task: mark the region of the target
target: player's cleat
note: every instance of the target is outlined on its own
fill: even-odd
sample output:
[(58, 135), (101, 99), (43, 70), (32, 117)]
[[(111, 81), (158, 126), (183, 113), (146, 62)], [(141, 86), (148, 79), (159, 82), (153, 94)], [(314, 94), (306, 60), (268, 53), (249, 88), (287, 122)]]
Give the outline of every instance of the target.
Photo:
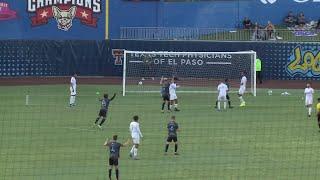
[(98, 128), (102, 130), (102, 126), (100, 125), (98, 125)]
[(312, 115), (308, 115), (309, 119), (311, 116)]
[(133, 155), (130, 151), (129, 156), (131, 158), (133, 158)]
[(175, 152), (174, 155), (179, 155), (179, 153)]
[(178, 111), (176, 112), (181, 111), (177, 108), (175, 108), (174, 111)]
[(215, 106), (214, 108), (217, 109), (219, 107)]
[(231, 109), (234, 107), (232, 106), (228, 107)]
[(139, 158), (135, 157), (134, 156), (133, 160), (141, 160)]
[(246, 103), (244, 102), (240, 104), (240, 107), (242, 107), (246, 106)]
[(164, 113), (164, 110), (161, 110), (161, 113)]

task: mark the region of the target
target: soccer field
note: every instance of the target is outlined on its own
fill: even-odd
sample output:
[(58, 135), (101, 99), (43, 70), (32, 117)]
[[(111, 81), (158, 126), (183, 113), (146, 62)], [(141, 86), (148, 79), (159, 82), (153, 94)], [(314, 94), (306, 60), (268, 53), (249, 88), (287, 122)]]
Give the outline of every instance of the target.
[[(120, 143), (130, 138), (128, 127), (133, 115), (140, 115), (140, 125), (144, 138), (139, 149), (140, 160), (134, 161), (129, 158), (128, 154), (130, 147), (121, 148), (120, 169), (120, 176), (122, 180), (142, 180), (179, 179), (184, 180), (229, 179), (317, 179), (320, 175), (320, 134), (318, 130), (315, 113), (311, 118), (307, 118), (307, 113), (304, 107), (303, 90), (273, 90), (272, 96), (267, 95), (267, 89), (258, 89), (257, 98), (250, 95), (245, 96), (247, 106), (243, 108), (238, 107), (239, 101), (235, 94), (231, 94), (231, 99), (235, 108), (222, 112), (217, 112), (213, 107), (217, 94), (178, 93), (180, 104), (181, 112), (160, 114), (161, 99), (159, 93), (139, 94), (129, 94), (122, 98), (120, 86), (79, 85), (78, 89), (77, 106), (73, 108), (68, 108), (69, 94), (68, 84), (41, 86), (9, 86), (0, 88), (0, 179), (21, 180), (35, 179), (48, 180), (98, 180), (107, 179), (107, 167), (108, 151), (103, 147), (104, 139), (118, 133)], [(169, 119), (174, 113), (182, 131), (179, 134), (179, 156), (172, 156), (173, 146), (170, 147), (168, 156), (164, 156), (164, 146), (166, 135), (166, 125)], [(100, 97), (106, 90), (111, 94), (117, 91), (118, 95), (111, 103), (107, 120), (102, 131), (92, 126), (100, 107), (96, 93), (100, 91)], [(280, 93), (286, 91), (290, 92), (291, 96), (281, 96)], [(29, 97), (29, 106), (25, 105), (27, 93)]]

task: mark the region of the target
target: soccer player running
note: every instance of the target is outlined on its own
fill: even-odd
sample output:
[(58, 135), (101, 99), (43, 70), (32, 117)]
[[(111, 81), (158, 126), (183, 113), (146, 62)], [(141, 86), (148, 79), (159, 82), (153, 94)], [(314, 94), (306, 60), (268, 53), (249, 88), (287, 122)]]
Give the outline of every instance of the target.
[(170, 95), (169, 91), (170, 83), (169, 83), (167, 78), (165, 78), (161, 77), (160, 84), (162, 86), (161, 89), (161, 93), (163, 100), (161, 112), (164, 113), (164, 109), (166, 102), (167, 104), (167, 108), (169, 112), (170, 110)]
[(228, 88), (226, 84), (225, 84), (221, 81), (217, 88), (218, 92), (218, 108), (219, 112), (221, 110), (220, 108), (220, 106), (221, 108), (220, 103), (223, 102), (224, 108), (225, 110), (226, 108), (227, 94)]
[(134, 159), (134, 160), (138, 160), (138, 150), (140, 142), (140, 138), (143, 138), (143, 136), (140, 130), (138, 119), (139, 121), (139, 119), (138, 115), (134, 116), (132, 122), (130, 124), (129, 129), (131, 134), (133, 145), (130, 151), (130, 157)]
[[(229, 81), (227, 77), (224, 82), (225, 86), (226, 85), (228, 89), (226, 96), (227, 102), (228, 100), (228, 105), (230, 109), (234, 107), (231, 106), (231, 102), (230, 97), (228, 91), (229, 93), (230, 87), (228, 81)], [(218, 108), (218, 100), (216, 100), (215, 107), (216, 108)]]
[(242, 71), (241, 74), (241, 78), (240, 87), (238, 92), (238, 96), (240, 101), (240, 107), (244, 107), (246, 104), (243, 98), (244, 92), (245, 94), (246, 87), (247, 79), (245, 75), (246, 74), (245, 71)]
[(76, 91), (77, 85), (76, 81), (77, 75), (76, 73), (71, 77), (70, 84), (70, 93), (69, 106), (71, 107), (75, 106), (76, 94), (77, 94)]
[(179, 155), (177, 151), (178, 149), (177, 130), (178, 132), (179, 130), (178, 122), (177, 124), (175, 121), (176, 117), (174, 116), (172, 116), (171, 119), (167, 125), (168, 133), (167, 141), (165, 147), (165, 154), (166, 156), (168, 151), (169, 145), (172, 141), (173, 141), (175, 145), (174, 154), (175, 155)]
[(313, 96), (314, 90), (308, 82), (306, 85), (305, 91), (304, 89), (305, 99), (305, 105), (307, 109), (308, 113), (308, 117), (311, 117), (312, 109), (313, 100)]
[(318, 102), (316, 106), (317, 112), (317, 118), (319, 130), (320, 133), (320, 98), (316, 99), (318, 100)]
[(106, 119), (108, 110), (110, 102), (115, 98), (116, 94), (116, 92), (111, 99), (108, 98), (108, 94), (104, 94), (104, 95), (103, 99), (100, 99), (101, 103), (101, 108), (99, 112), (98, 116), (95, 121), (94, 125), (98, 125), (96, 124), (98, 123), (100, 119), (102, 119), (100, 123), (99, 122), (98, 126), (101, 130), (102, 128), (103, 123), (107, 120)]
[(109, 147), (109, 179), (111, 180), (112, 172), (113, 167), (115, 167), (116, 177), (117, 180), (119, 180), (119, 173), (118, 162), (120, 155), (120, 148), (123, 147), (127, 146), (130, 142), (129, 140), (123, 144), (122, 144), (118, 142), (117, 141), (118, 136), (117, 135), (113, 135), (112, 141), (111, 139), (109, 142), (108, 138), (103, 145)]
[(178, 108), (178, 98), (176, 94), (176, 90), (179, 86), (178, 87), (176, 83), (177, 79), (176, 77), (173, 77), (171, 81), (171, 83), (169, 87), (170, 99), (170, 107), (171, 111), (173, 106), (174, 107), (174, 111), (181, 111)]

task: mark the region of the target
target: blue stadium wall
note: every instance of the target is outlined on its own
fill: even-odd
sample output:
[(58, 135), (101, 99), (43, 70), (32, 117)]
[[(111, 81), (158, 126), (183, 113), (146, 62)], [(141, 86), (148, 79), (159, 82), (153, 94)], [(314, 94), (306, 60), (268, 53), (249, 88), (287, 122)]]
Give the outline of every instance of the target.
[[(32, 76), (68, 76), (77, 71), (82, 76), (122, 76), (123, 49), (132, 50), (155, 51), (235, 51), (254, 50), (262, 60), (263, 64), (263, 74), (266, 79), (319, 79), (320, 75), (320, 43), (286, 43), (254, 42), (223, 42), (189, 41), (138, 41), (122, 40), (100, 41), (67, 41), (37, 40), (33, 41), (27, 40), (11, 40), (7, 41), (0, 41), (0, 77), (7, 77)], [(187, 67), (186, 70), (192, 70)]]
[(284, 18), (290, 10), (297, 14), (303, 11), (308, 21), (317, 19), (318, 21), (319, 17), (318, 9), (320, 9), (320, 0), (216, 0), (197, 2), (164, 2), (163, 0), (155, 1), (142, 1), (137, 0), (134, 2), (126, 0), (110, 0), (110, 38), (120, 38), (120, 27), (187, 27), (210, 28), (236, 28), (240, 26), (244, 17), (249, 17), (253, 22), (257, 22), (265, 25), (269, 19), (276, 24), (281, 24)]

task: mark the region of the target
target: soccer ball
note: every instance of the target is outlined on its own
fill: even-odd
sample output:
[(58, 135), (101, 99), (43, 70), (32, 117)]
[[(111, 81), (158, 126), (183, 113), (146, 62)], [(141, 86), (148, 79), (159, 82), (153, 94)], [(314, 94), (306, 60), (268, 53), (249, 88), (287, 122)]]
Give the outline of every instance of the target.
[(144, 82), (140, 81), (139, 80), (138, 85), (143, 85), (143, 83)]

